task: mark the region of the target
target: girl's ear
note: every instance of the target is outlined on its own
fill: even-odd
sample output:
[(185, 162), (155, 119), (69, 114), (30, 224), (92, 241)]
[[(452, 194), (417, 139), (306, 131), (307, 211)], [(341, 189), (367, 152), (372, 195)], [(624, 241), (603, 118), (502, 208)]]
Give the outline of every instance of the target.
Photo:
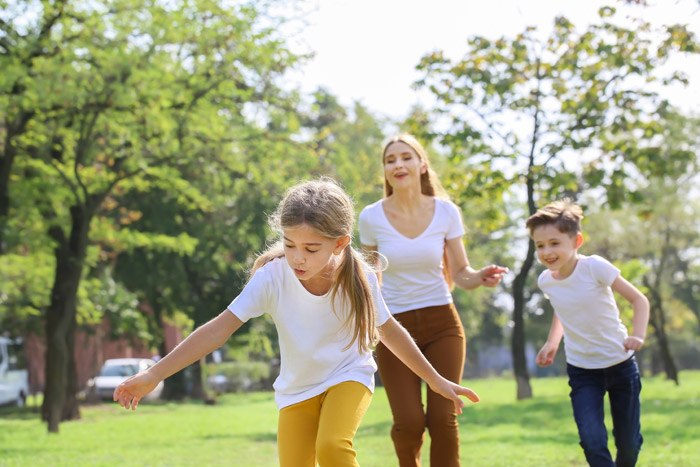
[(584, 242), (584, 238), (581, 232), (578, 232), (575, 237), (575, 248), (577, 249), (581, 247)]
[(351, 237), (348, 235), (341, 237), (336, 240), (336, 246), (333, 251), (334, 255), (339, 255), (351, 241)]
[(428, 168), (427, 163), (424, 161), (421, 162), (421, 167), (420, 172), (421, 174), (425, 174), (427, 172)]

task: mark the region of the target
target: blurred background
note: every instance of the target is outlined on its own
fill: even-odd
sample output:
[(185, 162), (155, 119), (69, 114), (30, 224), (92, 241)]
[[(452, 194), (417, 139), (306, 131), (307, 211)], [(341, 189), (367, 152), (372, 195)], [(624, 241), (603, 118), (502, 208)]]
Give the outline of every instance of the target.
[[(100, 392), (166, 354), (192, 330), (221, 312), (244, 286), (251, 261), (271, 236), (265, 219), (291, 184), (322, 175), (334, 176), (354, 198), (357, 212), (382, 196), (382, 142), (398, 131), (414, 133), (429, 150), (432, 164), (450, 196), (463, 209), (468, 254), (472, 265), (503, 264), (512, 270), (500, 288), (453, 292), (468, 335), (466, 378), (511, 375), (518, 400), (534, 397), (529, 379), (564, 374), (563, 351), (550, 369), (536, 368), (533, 356), (548, 334), (552, 310), (535, 285), (540, 270), (523, 222), (537, 207), (564, 196), (575, 198), (585, 209), (583, 254), (600, 254), (617, 264), (624, 276), (645, 292), (652, 305), (647, 345), (638, 356), (642, 372), (682, 383), (682, 370), (700, 367), (699, 117), (699, 1), (517, 2), (322, 1), (122, 0), (0, 0), (0, 394), (0, 403), (23, 405), (27, 397), (41, 397), (41, 415), (52, 432), (64, 421), (80, 417), (80, 404), (100, 401)], [(164, 399), (200, 398), (212, 402), (217, 392), (270, 389), (280, 362), (274, 327), (267, 318), (249, 322), (220, 350), (166, 381), (158, 396)], [(631, 308), (620, 303), (623, 322), (631, 326)]]

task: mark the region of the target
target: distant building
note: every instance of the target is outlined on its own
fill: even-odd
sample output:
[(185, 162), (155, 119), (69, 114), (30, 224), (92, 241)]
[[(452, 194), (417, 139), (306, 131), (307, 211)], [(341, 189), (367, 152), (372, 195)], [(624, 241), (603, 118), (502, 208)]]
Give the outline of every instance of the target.
[[(115, 340), (109, 339), (109, 320), (105, 317), (94, 333), (89, 334), (83, 331), (77, 331), (75, 335), (75, 362), (79, 388), (84, 388), (88, 380), (97, 374), (105, 360), (113, 358), (152, 358), (157, 356), (158, 350), (154, 348), (149, 347), (149, 343), (139, 342), (133, 343), (129, 340), (123, 338)], [(45, 360), (46, 344), (44, 338), (34, 335), (24, 337), (24, 343), (27, 367), (29, 371), (30, 389), (32, 394), (43, 392), (45, 384)], [(174, 326), (166, 324), (164, 331), (165, 347), (168, 352), (182, 341), (182, 332)]]

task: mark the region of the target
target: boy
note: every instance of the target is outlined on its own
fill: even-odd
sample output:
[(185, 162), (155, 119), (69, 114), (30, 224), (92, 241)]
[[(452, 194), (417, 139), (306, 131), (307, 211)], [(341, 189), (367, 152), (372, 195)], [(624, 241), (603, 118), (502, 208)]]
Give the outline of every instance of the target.
[[(527, 220), (526, 225), (535, 244), (538, 260), (548, 268), (539, 276), (538, 285), (550, 301), (555, 311), (547, 341), (537, 355), (537, 364), (543, 367), (551, 365), (563, 335), (564, 339), (572, 405), (581, 445), (590, 466), (634, 466), (643, 440), (640, 429), (640, 401), (641, 381), (634, 353), (643, 347), (649, 315), (649, 302), (641, 292), (621, 276), (619, 269), (600, 256), (585, 256), (577, 253), (583, 242), (581, 230), (582, 209), (568, 200), (553, 202), (539, 210)], [(621, 322), (613, 291), (625, 298), (633, 307), (633, 334), (628, 337), (626, 328)], [(606, 391), (609, 397), (617, 455), (614, 463), (607, 446), (607, 432), (604, 423), (604, 398)]]

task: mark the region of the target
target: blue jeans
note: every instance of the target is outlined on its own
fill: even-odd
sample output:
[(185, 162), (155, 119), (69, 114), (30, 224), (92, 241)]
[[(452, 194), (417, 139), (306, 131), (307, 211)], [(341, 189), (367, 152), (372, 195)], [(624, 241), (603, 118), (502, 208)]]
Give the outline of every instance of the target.
[[(635, 466), (643, 440), (640, 429), (640, 401), (641, 381), (635, 358), (630, 359), (610, 367), (601, 369), (583, 369), (567, 364), (567, 372), (569, 376), (570, 394), (575, 419), (578, 429), (581, 445), (590, 466)], [(615, 443), (617, 450), (616, 459), (614, 463), (607, 445), (608, 437), (604, 421), (604, 399), (606, 391), (609, 396)]]

